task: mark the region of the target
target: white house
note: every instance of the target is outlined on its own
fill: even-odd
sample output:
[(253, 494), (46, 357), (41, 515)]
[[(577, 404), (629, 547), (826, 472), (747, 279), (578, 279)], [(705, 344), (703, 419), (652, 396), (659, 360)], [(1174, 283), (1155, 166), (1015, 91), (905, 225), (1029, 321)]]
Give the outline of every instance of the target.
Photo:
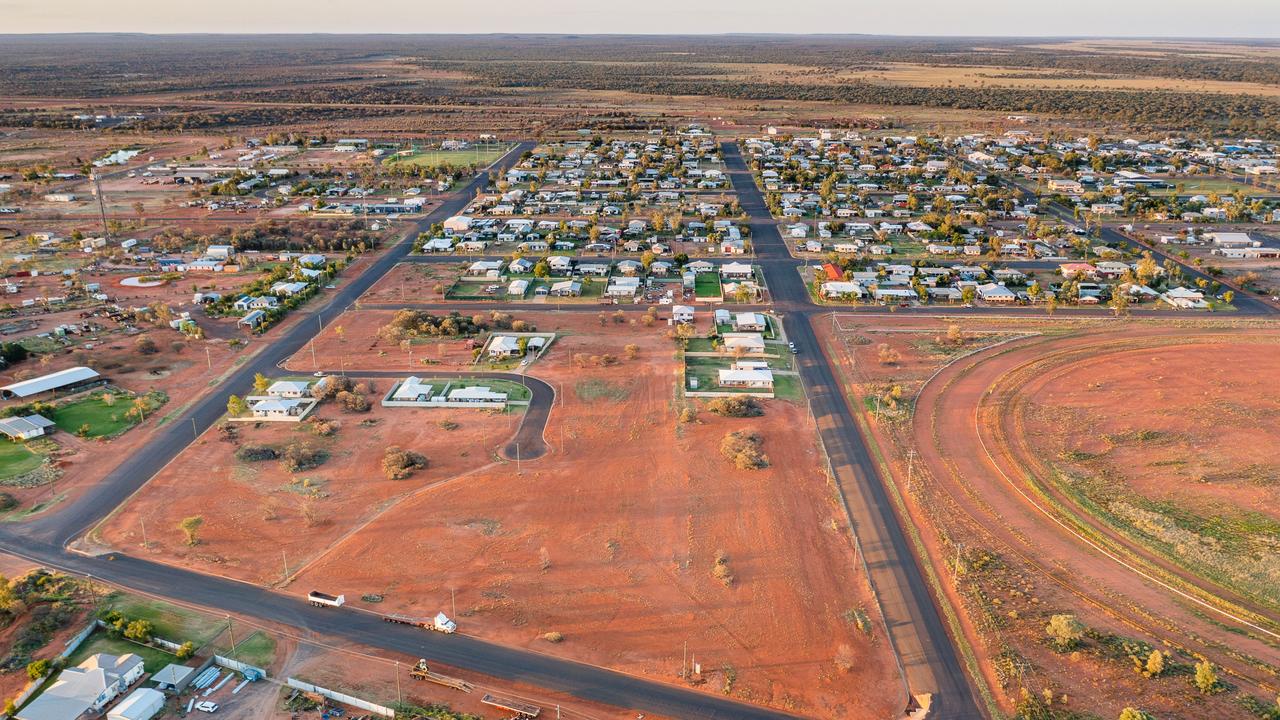
[(78, 666), (63, 670), (49, 687), (15, 716), (19, 720), (73, 720), (88, 712), (99, 712), (144, 674), (143, 658), (131, 653), (117, 656), (100, 653), (89, 657)]
[(693, 306), (681, 305), (672, 305), (672, 317), (675, 323), (694, 323), (695, 313)]
[(0, 432), (14, 440), (26, 440), (41, 436), (50, 431), (56, 425), (52, 421), (37, 414), (18, 417), (12, 417), (0, 419)]
[(271, 398), (257, 401), (252, 405), (251, 409), (253, 417), (284, 419), (300, 418), (309, 405), (306, 401), (295, 398)]
[(722, 333), (723, 348), (726, 353), (740, 353), (751, 355), (764, 355), (766, 347), (765, 341), (760, 333), (746, 332), (742, 333)]
[(107, 720), (148, 720), (159, 712), (163, 707), (165, 700), (165, 695), (157, 690), (147, 688), (138, 688), (113, 708), (107, 715)]
[(718, 384), (723, 387), (740, 387), (766, 389), (772, 389), (774, 384), (772, 371), (766, 367), (762, 368), (750, 368), (740, 367), (735, 362), (735, 367), (726, 369), (722, 368), (718, 370)]
[(276, 381), (267, 388), (267, 395), (276, 398), (300, 398), (310, 396), (310, 389), (311, 383), (308, 381), (283, 381)]

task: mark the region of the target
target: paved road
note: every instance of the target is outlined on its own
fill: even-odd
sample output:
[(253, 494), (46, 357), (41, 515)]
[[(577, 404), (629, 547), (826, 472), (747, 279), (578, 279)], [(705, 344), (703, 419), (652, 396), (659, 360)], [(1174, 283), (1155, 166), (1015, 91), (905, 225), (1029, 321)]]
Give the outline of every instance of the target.
[(853, 521), (874, 586), (882, 606), (893, 645), (900, 656), (909, 692), (934, 694), (935, 717), (954, 719), (983, 718), (970, 687), (968, 675), (959, 659), (912, 550), (890, 502), (886, 488), (811, 324), (822, 321), (822, 315), (810, 302), (808, 289), (800, 276), (760, 192), (754, 183), (736, 144), (723, 143), (726, 166), (741, 206), (749, 214), (752, 242), (776, 305), (783, 310), (783, 326), (788, 337), (803, 351), (797, 358), (800, 372), (819, 431)]
[[(430, 370), (422, 371), (372, 371), (359, 370), (345, 373), (349, 377), (360, 378), (400, 379), (412, 373), (424, 378), (471, 378), (504, 380), (525, 385), (531, 392), (531, 400), (522, 415), (520, 424), (515, 434), (502, 449), (502, 456), (509, 460), (533, 460), (542, 457), (549, 448), (545, 441), (545, 430), (556, 396), (554, 388), (548, 383), (538, 378), (520, 373), (492, 372), (463, 372)], [(327, 374), (337, 375), (342, 372), (335, 370), (321, 370)]]

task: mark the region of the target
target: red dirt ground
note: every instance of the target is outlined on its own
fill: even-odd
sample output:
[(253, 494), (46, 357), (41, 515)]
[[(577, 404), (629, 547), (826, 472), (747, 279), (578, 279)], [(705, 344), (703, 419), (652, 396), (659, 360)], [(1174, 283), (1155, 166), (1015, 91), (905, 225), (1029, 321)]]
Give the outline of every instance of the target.
[[(677, 425), (675, 349), (664, 336), (667, 328), (612, 323), (602, 328), (591, 313), (533, 313), (519, 316), (559, 335), (548, 355), (531, 366), (531, 373), (556, 385), (561, 394), (546, 433), (554, 451), (539, 461), (524, 464), (521, 476), (509, 462), (433, 490), (395, 507), (300, 572), (297, 587), (316, 585), (357, 598), (366, 593), (384, 593), (386, 601), (370, 608), (424, 612), (450, 608), (450, 588), (456, 589), (460, 630), (500, 642), (530, 647), (676, 683), (684, 644), (703, 666), (707, 692), (720, 692), (730, 676), (733, 696), (824, 717), (885, 717), (893, 713), (899, 685), (883, 638), (862, 636), (843, 616), (859, 606), (874, 614), (869, 589), (855, 567), (850, 537), (820, 467), (812, 423), (802, 406), (775, 400), (760, 419), (723, 419), (702, 411), (699, 424)], [(731, 429), (757, 429), (773, 466), (757, 472), (735, 470), (717, 454), (720, 438)], [(639, 344), (639, 356), (612, 368), (574, 366), (574, 354), (623, 354), (626, 343)], [(717, 551), (725, 552), (735, 581), (727, 587), (711, 575)], [(540, 637), (549, 631), (564, 632), (565, 642), (553, 645)], [(837, 655), (850, 659), (847, 673), (836, 668)]]
[[(375, 381), (374, 410), (364, 414), (343, 413), (331, 402), (322, 404), (311, 416), (338, 421), (342, 427), (330, 438), (315, 437), (304, 423), (236, 423), (240, 444), (283, 446), (297, 440), (327, 450), (330, 458), (317, 468), (296, 473), (285, 472), (278, 461), (243, 462), (234, 458), (235, 445), (220, 440), (218, 430), (212, 429), (179, 456), (107, 522), (100, 536), (110, 545), (135, 551), (142, 542), (142, 524), (146, 525), (150, 554), (157, 559), (258, 583), (273, 584), (281, 581), (286, 553), (291, 573), (339, 538), (394, 503), (432, 485), (462, 481), (467, 474), (493, 460), (488, 448), (498, 447), (513, 432), (520, 415), (464, 410), (424, 410), (409, 408), (382, 408), (375, 397), (389, 388), (389, 380)], [(407, 480), (386, 480), (381, 468), (384, 447), (396, 445), (427, 455), (430, 465)], [(204, 517), (198, 546), (188, 547), (177, 523), (192, 514)], [(459, 428), (448, 432), (438, 425), (447, 420), (457, 423)]]

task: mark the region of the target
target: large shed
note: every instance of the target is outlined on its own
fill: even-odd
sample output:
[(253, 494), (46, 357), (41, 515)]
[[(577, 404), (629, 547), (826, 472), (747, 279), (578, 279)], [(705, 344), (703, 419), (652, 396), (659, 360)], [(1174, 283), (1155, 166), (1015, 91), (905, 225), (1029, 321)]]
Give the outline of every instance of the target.
[(97, 372), (88, 367), (78, 366), (59, 371), (35, 378), (0, 387), (0, 395), (6, 399), (34, 397), (44, 393), (59, 390), (71, 389), (91, 384), (99, 381), (101, 377)]

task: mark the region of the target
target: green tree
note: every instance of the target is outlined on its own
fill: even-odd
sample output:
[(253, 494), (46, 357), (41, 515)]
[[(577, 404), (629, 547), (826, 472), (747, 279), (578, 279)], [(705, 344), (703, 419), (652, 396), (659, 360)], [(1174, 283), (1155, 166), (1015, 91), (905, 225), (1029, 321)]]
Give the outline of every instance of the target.
[(46, 676), (50, 670), (50, 661), (47, 659), (40, 659), (29, 663), (26, 667), (26, 671), (27, 675), (30, 680), (38, 680)]
[(195, 649), (193, 642), (187, 641), (180, 646), (175, 653), (175, 655), (179, 661), (188, 659), (194, 655)]
[(1152, 650), (1145, 663), (1145, 675), (1148, 677), (1156, 677), (1162, 674), (1165, 669), (1165, 658), (1163, 653), (1158, 650)]
[(264, 395), (271, 384), (271, 380), (261, 373), (256, 373), (253, 382), (255, 392), (260, 395)]
[(228, 414), (234, 417), (241, 416), (248, 412), (248, 406), (246, 402), (238, 396), (232, 394), (227, 401), (227, 410)]
[(1223, 293), (1223, 299), (1227, 304), (1231, 304), (1235, 297), (1234, 291), (1229, 290)]
[(1196, 665), (1194, 682), (1196, 686), (1202, 694), (1214, 694), (1219, 688), (1219, 682), (1218, 677), (1212, 663), (1207, 660), (1203, 660)]
[(1126, 707), (1121, 712), (1119, 716), (1119, 720), (1154, 720), (1150, 714), (1138, 709), (1131, 707)]
[(179, 529), (186, 535), (186, 541), (189, 546), (196, 546), (199, 542), (198, 533), (204, 521), (202, 516), (190, 516), (179, 522)]
[(1060, 652), (1075, 648), (1083, 638), (1085, 627), (1073, 614), (1057, 614), (1050, 617), (1050, 622), (1046, 625), (1045, 630), (1051, 641)]
[(148, 642), (151, 640), (154, 628), (150, 621), (143, 619), (137, 619), (128, 623), (124, 631), (124, 637), (133, 640), (140, 642)]

